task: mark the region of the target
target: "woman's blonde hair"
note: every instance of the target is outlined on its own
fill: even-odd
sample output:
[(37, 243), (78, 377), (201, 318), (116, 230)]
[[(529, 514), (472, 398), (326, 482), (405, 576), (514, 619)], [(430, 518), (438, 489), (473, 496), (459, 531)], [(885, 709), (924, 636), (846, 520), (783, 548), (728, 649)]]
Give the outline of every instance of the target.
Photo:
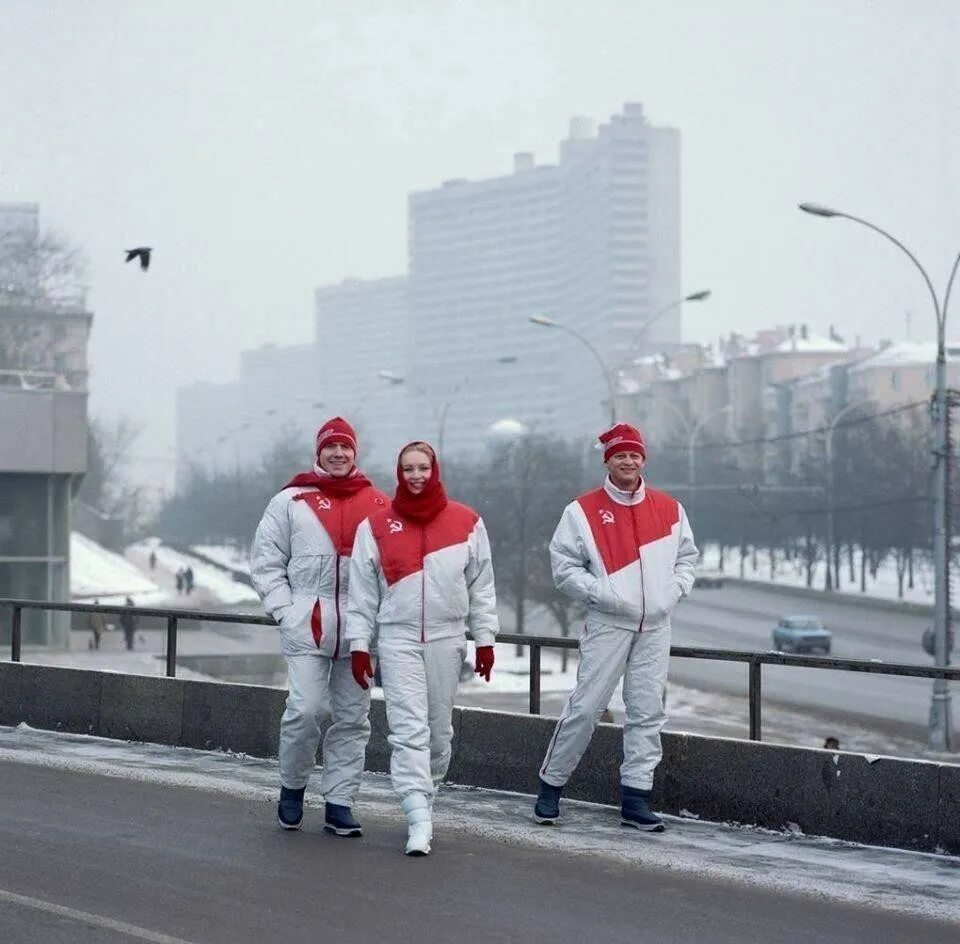
[(402, 463), (405, 455), (410, 452), (415, 451), (419, 451), (429, 456), (431, 461), (431, 465), (436, 464), (436, 454), (433, 448), (425, 442), (421, 441), (415, 441), (404, 447), (399, 456), (399, 462)]

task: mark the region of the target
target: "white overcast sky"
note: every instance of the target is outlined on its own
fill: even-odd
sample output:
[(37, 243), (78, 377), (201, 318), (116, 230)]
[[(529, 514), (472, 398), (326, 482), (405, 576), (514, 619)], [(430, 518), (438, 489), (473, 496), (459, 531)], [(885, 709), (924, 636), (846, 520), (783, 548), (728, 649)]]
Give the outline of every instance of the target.
[[(920, 255), (940, 289), (960, 246), (960, 2), (951, 0), (184, 0), (0, 0), (0, 200), (39, 201), (43, 223), (75, 241), (88, 256), (94, 326), (91, 344), (93, 416), (131, 415), (145, 424), (141, 452), (170, 456), (175, 387), (198, 379), (231, 380), (240, 350), (268, 341), (294, 344), (311, 338), (312, 287), (348, 276), (375, 277), (405, 270), (406, 193), (455, 177), (481, 178), (509, 172), (513, 151), (533, 150), (539, 161), (553, 162), (572, 115), (605, 119), (627, 101), (642, 101), (652, 121), (682, 130), (682, 267), (685, 292), (710, 287), (715, 296), (685, 312), (685, 338), (699, 340), (780, 323), (805, 322), (823, 332), (833, 323), (850, 339), (904, 338), (910, 310), (913, 339), (933, 338), (932, 307), (919, 276), (896, 250), (860, 226), (805, 217), (795, 203), (815, 199), (866, 217), (893, 231)], [(155, 267), (144, 277), (120, 252), (132, 243), (156, 246)]]

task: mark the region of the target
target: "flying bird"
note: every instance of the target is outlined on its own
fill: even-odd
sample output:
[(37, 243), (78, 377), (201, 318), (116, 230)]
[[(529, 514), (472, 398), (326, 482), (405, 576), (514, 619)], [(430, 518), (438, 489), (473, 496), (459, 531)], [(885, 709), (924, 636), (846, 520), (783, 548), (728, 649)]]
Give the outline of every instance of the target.
[(145, 271), (149, 268), (152, 249), (152, 247), (140, 247), (132, 249), (125, 250), (127, 263), (139, 257), (141, 270)]

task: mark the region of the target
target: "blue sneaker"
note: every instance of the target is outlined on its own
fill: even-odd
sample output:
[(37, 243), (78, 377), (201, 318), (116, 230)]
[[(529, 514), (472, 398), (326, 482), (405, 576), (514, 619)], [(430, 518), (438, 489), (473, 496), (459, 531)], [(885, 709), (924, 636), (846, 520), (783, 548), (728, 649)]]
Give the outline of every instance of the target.
[(644, 831), (657, 832), (663, 832), (665, 827), (661, 818), (651, 811), (649, 804), (652, 792), (648, 790), (642, 790), (621, 785), (621, 825)]
[(350, 807), (327, 802), (325, 809), (325, 830), (339, 836), (350, 837), (362, 836), (362, 828), (353, 815)]
[(277, 809), (278, 820), (281, 827), (290, 830), (301, 829), (303, 814), (303, 801), (305, 788), (293, 789), (281, 786), (280, 797)]
[(553, 825), (560, 821), (560, 800), (562, 792), (562, 787), (556, 787), (546, 782), (541, 779), (539, 792), (534, 811), (534, 819), (536, 823), (543, 825)]

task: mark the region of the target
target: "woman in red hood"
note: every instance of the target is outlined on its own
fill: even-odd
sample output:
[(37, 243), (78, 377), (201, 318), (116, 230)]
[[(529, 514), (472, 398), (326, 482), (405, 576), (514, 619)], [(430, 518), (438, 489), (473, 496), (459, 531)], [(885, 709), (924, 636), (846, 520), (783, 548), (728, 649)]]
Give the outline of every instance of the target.
[(429, 444), (419, 441), (406, 445), (398, 457), (396, 494), (389, 507), (372, 515), (358, 527), (352, 559), (345, 639), (350, 647), (354, 678), (364, 690), (373, 674), (369, 653), (375, 625), (379, 627), (378, 652), (391, 744), (391, 779), (409, 823), (407, 855), (427, 855), (432, 841), (432, 806), (436, 788), (446, 774), (451, 755), (453, 703), (467, 646), (466, 632), (469, 627), (476, 645), (476, 672), (489, 682), (494, 660), (494, 640), (499, 627), (489, 542), (482, 519), (473, 509), (447, 499), (436, 454)]

